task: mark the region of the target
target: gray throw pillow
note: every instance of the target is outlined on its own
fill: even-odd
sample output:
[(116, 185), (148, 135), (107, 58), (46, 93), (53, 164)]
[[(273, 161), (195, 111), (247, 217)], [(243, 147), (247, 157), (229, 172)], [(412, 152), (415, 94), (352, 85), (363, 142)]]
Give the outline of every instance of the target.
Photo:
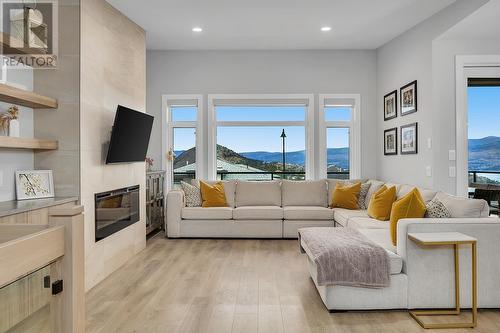
[(200, 189), (197, 187), (182, 181), (181, 182), (181, 187), (185, 194), (186, 206), (189, 207), (201, 207), (202, 205), (202, 199)]
[(367, 209), (365, 200), (371, 185), (371, 183), (370, 183), (364, 182), (366, 183), (361, 183), (361, 188), (359, 194), (358, 201), (358, 205), (359, 209), (364, 210), (366, 210)]
[(426, 209), (425, 218), (450, 218), (451, 214), (444, 204), (440, 201), (438, 199), (434, 198), (434, 199), (427, 203), (426, 205)]

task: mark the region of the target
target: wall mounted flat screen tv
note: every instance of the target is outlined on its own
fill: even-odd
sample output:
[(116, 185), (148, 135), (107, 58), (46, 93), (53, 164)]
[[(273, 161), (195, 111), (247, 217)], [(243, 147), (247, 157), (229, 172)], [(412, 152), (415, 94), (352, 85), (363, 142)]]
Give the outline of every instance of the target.
[(116, 113), (106, 160), (106, 164), (124, 163), (133, 162), (141, 162), (145, 160), (151, 133), (154, 117), (150, 115), (119, 105)]

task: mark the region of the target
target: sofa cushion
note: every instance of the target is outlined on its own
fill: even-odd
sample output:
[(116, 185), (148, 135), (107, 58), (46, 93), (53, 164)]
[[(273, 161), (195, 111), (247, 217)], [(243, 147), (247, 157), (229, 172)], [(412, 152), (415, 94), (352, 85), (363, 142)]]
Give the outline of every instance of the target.
[(368, 216), (384, 221), (385, 220), (389, 220), (391, 211), (392, 205), (396, 198), (396, 187), (392, 186), (388, 187), (384, 184), (377, 192), (373, 194), (368, 207)]
[(238, 207), (233, 210), (233, 219), (238, 220), (272, 220), (276, 219), (279, 220), (283, 219), (283, 208), (279, 206), (244, 206), (242, 207)]
[(292, 181), (284, 180), (281, 187), (282, 191), (283, 206), (315, 206), (328, 207), (328, 200), (327, 183), (325, 180), (311, 181)]
[(394, 245), (397, 245), (397, 225), (399, 220), (407, 218), (423, 218), (425, 214), (426, 210), (426, 205), (418, 189), (414, 188), (409, 192), (399, 199), (393, 204), (390, 216), (390, 224), (391, 238)]
[(281, 189), (279, 181), (238, 181), (236, 187), (236, 196), (235, 203), (236, 207), (249, 206), (281, 206)]
[(451, 218), (451, 214), (444, 204), (442, 202), (435, 198), (426, 204), (426, 207), (425, 218)]
[(339, 224), (345, 227), (346, 227), (349, 219), (355, 217), (368, 217), (368, 215), (366, 210), (351, 210), (340, 208), (334, 208), (333, 210), (334, 220)]
[[(333, 220), (333, 210), (329, 208), (317, 206), (285, 206), (284, 209), (284, 219), (287, 220)], [(325, 195), (326, 198), (326, 192)]]
[(208, 208), (209, 207), (229, 207), (229, 204), (227, 203), (224, 186), (221, 182), (211, 185), (208, 184), (203, 181), (200, 181), (200, 188), (202, 199), (202, 207)]
[[(417, 187), (423, 199), (426, 203), (432, 200), (435, 196), (437, 192), (438, 191), (435, 191), (423, 188)], [(401, 184), (397, 193), (397, 199), (401, 198), (415, 188), (415, 186), (406, 184)]]
[(184, 190), (186, 205), (188, 207), (201, 207), (202, 205), (202, 201), (200, 188), (196, 186), (187, 183), (183, 181), (180, 181), (181, 185), (183, 192)]
[(182, 219), (195, 220), (228, 220), (232, 219), (233, 209), (229, 207), (211, 207), (207, 208), (199, 207), (183, 207), (181, 213)]
[(370, 184), (365, 200), (365, 207), (368, 207), (369, 205), (370, 200), (373, 194), (377, 192), (384, 184), (383, 182), (376, 180), (369, 180), (366, 182)]
[(489, 207), (486, 201), (481, 199), (473, 199), (463, 198), (455, 196), (442, 192), (438, 192), (435, 198), (444, 204), (450, 213), (452, 218), (468, 218), (489, 217)]
[(350, 184), (343, 184), (337, 183), (337, 184), (333, 193), (331, 202), (330, 203), (330, 207), (334, 208), (336, 207), (355, 210), (362, 208), (359, 205), (358, 201), (360, 194), (362, 184), (359, 182), (352, 185)]
[(390, 234), (388, 229), (367, 228), (365, 229), (356, 229), (361, 233), (371, 240), (385, 249), (393, 253), (397, 253), (397, 248), (392, 243)]
[(363, 183), (367, 181), (363, 179), (349, 179), (345, 180), (341, 179), (326, 179), (327, 183), (328, 193), (328, 203), (329, 205), (332, 201), (332, 197), (333, 193), (337, 184), (345, 185), (354, 184), (358, 182), (359, 182)]
[(360, 229), (382, 229), (387, 230), (388, 233), (389, 231), (390, 225), (390, 221), (382, 221), (368, 217), (352, 217), (354, 218), (350, 218), (347, 222), (347, 227), (351, 228)]
[[(210, 185), (214, 185), (218, 182), (222, 182), (223, 184), (226, 197), (226, 200), (229, 206), (234, 208), (235, 204), (235, 198), (236, 180), (212, 181), (208, 181), (204, 180), (204, 182)], [(200, 188), (199, 181), (198, 179), (191, 179), (191, 184)]]

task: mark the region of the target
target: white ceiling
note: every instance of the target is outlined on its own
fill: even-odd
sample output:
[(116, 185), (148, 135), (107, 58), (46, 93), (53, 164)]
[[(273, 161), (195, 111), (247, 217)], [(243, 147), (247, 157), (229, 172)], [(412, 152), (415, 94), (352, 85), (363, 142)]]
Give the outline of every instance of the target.
[[(239, 50), (262, 49), (375, 49), (454, 2), (456, 0), (146, 0), (106, 0), (147, 31), (147, 49), (178, 50)], [(332, 26), (332, 31), (325, 33), (320, 31), (321, 26)], [(195, 33), (190, 30), (197, 25), (205, 30), (201, 33)]]

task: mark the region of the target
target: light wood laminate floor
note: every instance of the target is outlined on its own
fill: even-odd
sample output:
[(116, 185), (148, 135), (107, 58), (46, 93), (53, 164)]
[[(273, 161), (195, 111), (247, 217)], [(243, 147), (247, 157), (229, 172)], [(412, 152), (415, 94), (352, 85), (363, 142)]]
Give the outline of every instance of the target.
[[(430, 330), (424, 330), (404, 311), (328, 313), (308, 275), (305, 258), (299, 252), (296, 240), (215, 240), (191, 239), (169, 240), (158, 235), (149, 241), (146, 249), (88, 293), (86, 307), (87, 332), (218, 332), (359, 332), (405, 332), (434, 332)], [(448, 332), (500, 332), (500, 311), (486, 310), (479, 313), (479, 326), (473, 330), (444, 330)]]

